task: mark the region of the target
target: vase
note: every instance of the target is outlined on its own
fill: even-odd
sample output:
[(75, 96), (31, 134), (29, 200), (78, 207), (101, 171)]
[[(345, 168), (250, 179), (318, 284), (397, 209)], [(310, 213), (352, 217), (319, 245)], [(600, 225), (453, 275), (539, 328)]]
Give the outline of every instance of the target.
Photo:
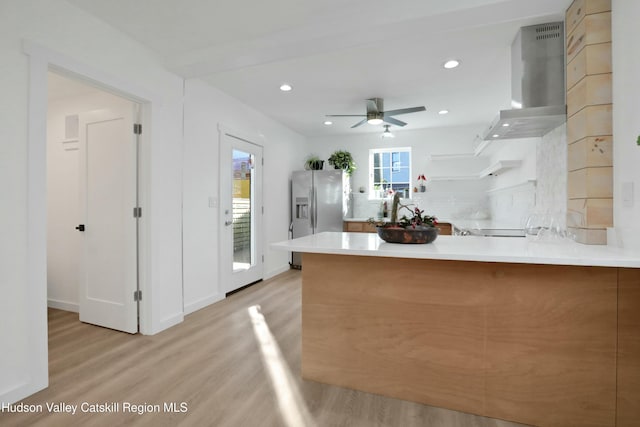
[(420, 226), (403, 228), (399, 227), (386, 227), (377, 227), (377, 232), (379, 237), (386, 242), (391, 243), (416, 244), (424, 244), (433, 242), (437, 237), (439, 233), (439, 229), (436, 227)]
[(425, 192), (426, 190), (426, 186), (424, 185), (420, 185), (419, 188), (420, 192)]

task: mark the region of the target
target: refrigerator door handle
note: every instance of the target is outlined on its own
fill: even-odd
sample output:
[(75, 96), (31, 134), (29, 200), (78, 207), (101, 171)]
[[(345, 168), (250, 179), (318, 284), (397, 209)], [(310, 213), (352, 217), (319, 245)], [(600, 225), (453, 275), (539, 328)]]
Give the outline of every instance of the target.
[(312, 230), (312, 234), (315, 233), (315, 212), (314, 193), (314, 189), (312, 186), (309, 192), (310, 209), (309, 210), (310, 221), (310, 225)]
[(317, 229), (318, 206), (317, 197), (317, 188), (314, 187), (313, 192), (313, 197), (314, 217), (314, 222), (313, 226), (314, 230), (314, 234), (316, 233)]

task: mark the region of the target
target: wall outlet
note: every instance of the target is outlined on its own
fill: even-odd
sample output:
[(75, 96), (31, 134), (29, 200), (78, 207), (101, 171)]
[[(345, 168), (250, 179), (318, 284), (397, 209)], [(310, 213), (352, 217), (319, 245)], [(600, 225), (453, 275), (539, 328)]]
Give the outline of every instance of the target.
[(208, 204), (210, 208), (217, 208), (218, 206), (218, 198), (214, 196), (210, 196), (208, 199)]

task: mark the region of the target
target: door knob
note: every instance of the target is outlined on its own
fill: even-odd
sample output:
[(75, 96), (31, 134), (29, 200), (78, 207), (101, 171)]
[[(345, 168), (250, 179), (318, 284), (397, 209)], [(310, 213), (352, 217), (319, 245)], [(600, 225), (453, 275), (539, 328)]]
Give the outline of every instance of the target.
[(85, 226), (84, 224), (80, 224), (74, 228), (76, 229), (76, 230), (84, 232), (85, 230)]

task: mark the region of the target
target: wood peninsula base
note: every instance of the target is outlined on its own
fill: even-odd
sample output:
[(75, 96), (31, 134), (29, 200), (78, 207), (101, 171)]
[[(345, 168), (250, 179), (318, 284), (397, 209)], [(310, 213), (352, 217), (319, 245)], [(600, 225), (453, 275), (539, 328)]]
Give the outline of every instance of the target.
[(304, 253), (302, 309), (302, 376), (307, 379), (485, 416), (540, 426), (632, 426), (640, 417), (640, 269), (628, 268), (529, 264), (397, 258)]

